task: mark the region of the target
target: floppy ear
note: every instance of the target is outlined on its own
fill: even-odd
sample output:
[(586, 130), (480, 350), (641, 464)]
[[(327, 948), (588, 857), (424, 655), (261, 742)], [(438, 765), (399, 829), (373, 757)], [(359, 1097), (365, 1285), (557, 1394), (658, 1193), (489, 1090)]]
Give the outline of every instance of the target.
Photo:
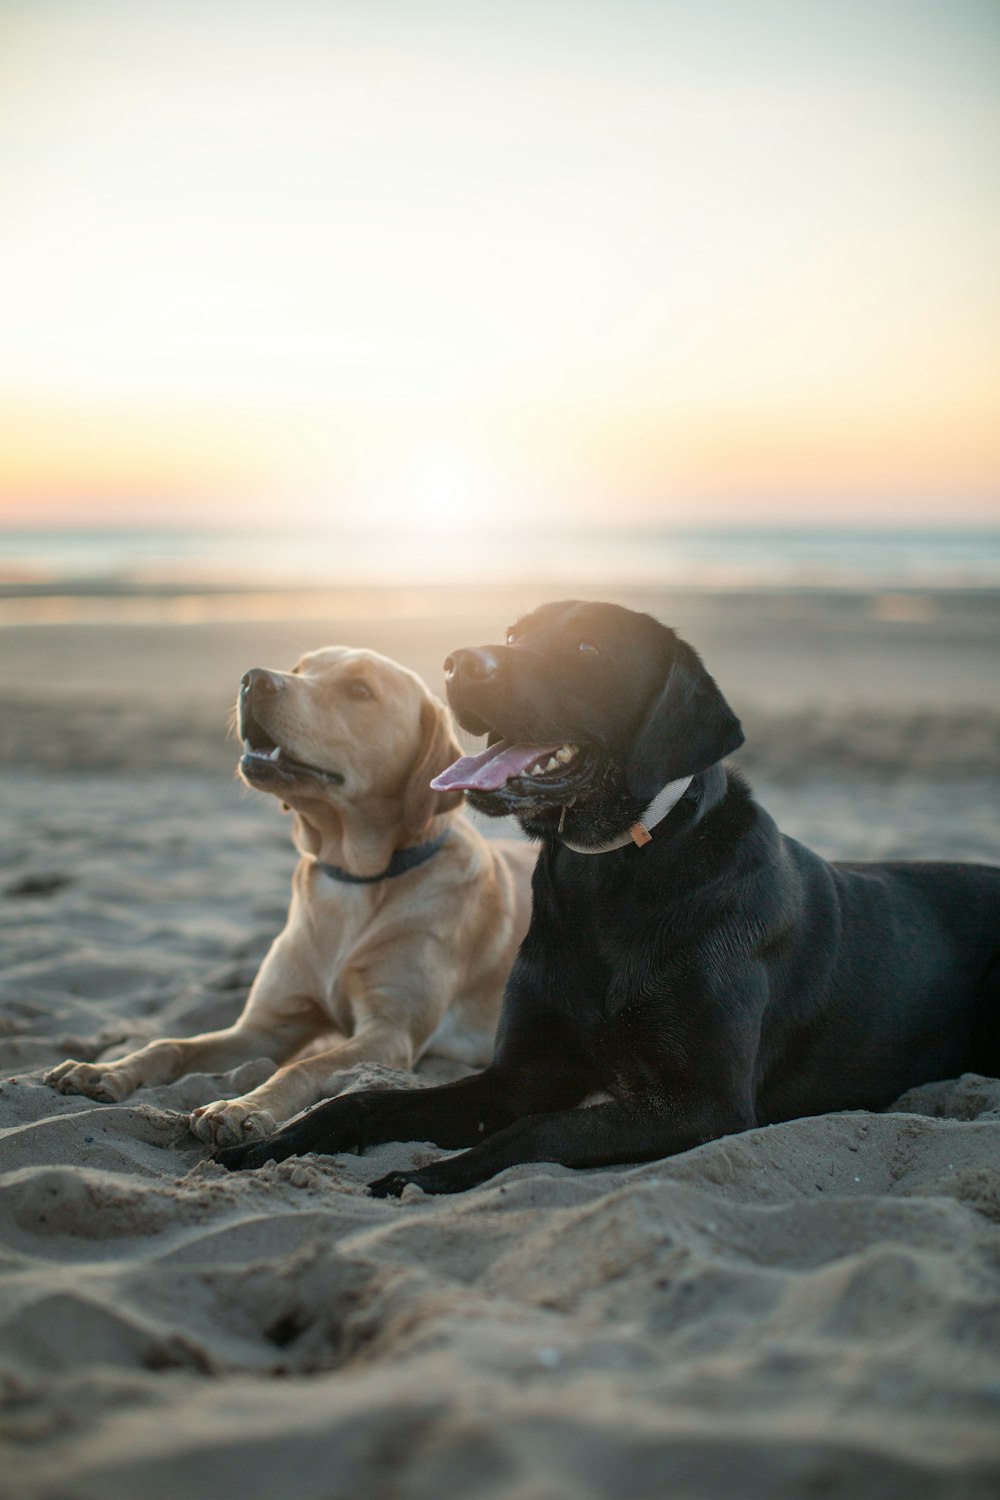
[(663, 687), (652, 700), (638, 730), (626, 764), (626, 780), (630, 794), (648, 801), (668, 782), (706, 769), (737, 749), (744, 741), (743, 729), (695, 651), (677, 637), (675, 656)]
[(412, 834), (420, 835), (435, 816), (459, 806), (463, 800), (461, 791), (435, 791), (429, 786), (430, 781), (460, 756), (462, 751), (454, 736), (448, 711), (435, 699), (428, 697), (422, 706), (420, 725), (420, 746), (409, 774), (403, 796), (403, 820)]

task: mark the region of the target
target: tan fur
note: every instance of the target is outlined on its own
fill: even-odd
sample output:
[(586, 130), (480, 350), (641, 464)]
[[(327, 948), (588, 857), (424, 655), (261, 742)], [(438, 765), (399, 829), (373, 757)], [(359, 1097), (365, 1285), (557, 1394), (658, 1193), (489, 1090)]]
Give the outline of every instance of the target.
[[(362, 1061), (409, 1069), (426, 1050), (479, 1066), (489, 1061), (504, 981), (528, 924), (533, 847), (483, 838), (461, 812), (459, 795), (431, 791), (429, 781), (459, 754), (447, 711), (414, 674), (375, 652), (331, 646), (305, 656), (292, 673), (271, 673), (277, 688), (254, 712), (256, 719), (290, 757), (344, 777), (337, 787), (306, 776), (270, 785), (251, 769), (244, 779), (278, 796), (295, 815), (294, 840), (302, 857), (296, 869), (287, 923), (265, 958), (237, 1023), (216, 1033), (155, 1041), (119, 1060), (90, 1064), (69, 1060), (45, 1075), (54, 1087), (103, 1100), (122, 1100), (140, 1086), (162, 1085), (192, 1071), (224, 1071), (263, 1056), (281, 1065), (265, 1083), (239, 1099), (217, 1101), (194, 1111), (190, 1127), (209, 1145), (224, 1146), (267, 1135), (282, 1121), (341, 1090), (344, 1070)], [(369, 876), (386, 868), (395, 850), (429, 841), (447, 828), (450, 836), (432, 859), (403, 875), (364, 886), (333, 881), (320, 870), (317, 860)], [(372, 696), (355, 697), (359, 680)]]

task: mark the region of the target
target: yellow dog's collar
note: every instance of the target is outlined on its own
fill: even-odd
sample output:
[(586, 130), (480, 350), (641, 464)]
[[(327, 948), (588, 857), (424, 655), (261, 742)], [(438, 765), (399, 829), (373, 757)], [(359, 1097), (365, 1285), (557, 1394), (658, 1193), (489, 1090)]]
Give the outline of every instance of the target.
[(446, 830), (438, 838), (426, 844), (397, 850), (393, 855), (388, 866), (379, 874), (368, 876), (355, 874), (341, 867), (317, 861), (318, 868), (330, 878), (344, 883), (359, 884), (375, 883), (402, 875), (430, 859), (441, 847), (449, 836), (450, 830)]

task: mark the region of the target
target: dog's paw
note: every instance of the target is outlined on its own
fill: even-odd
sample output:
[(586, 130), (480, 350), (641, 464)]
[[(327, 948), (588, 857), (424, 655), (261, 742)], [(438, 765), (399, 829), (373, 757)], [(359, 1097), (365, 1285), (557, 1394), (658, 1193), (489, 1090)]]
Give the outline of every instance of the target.
[(376, 1197), (402, 1197), (407, 1186), (414, 1186), (426, 1195), (444, 1195), (465, 1192), (486, 1180), (498, 1169), (496, 1165), (483, 1160), (480, 1147), (443, 1157), (422, 1167), (391, 1172), (367, 1185), (369, 1194)]
[(369, 1195), (380, 1198), (402, 1198), (407, 1187), (416, 1187), (423, 1193), (429, 1195), (449, 1194), (462, 1191), (470, 1184), (458, 1179), (449, 1169), (450, 1163), (448, 1159), (422, 1168), (394, 1171), (368, 1184)]
[(271, 1161), (279, 1162), (300, 1154), (292, 1137), (285, 1133), (280, 1133), (266, 1139), (215, 1150), (213, 1159), (230, 1171), (256, 1170)]
[(379, 1198), (395, 1197), (400, 1198), (408, 1185), (420, 1186), (418, 1180), (420, 1173), (412, 1170), (408, 1171), (399, 1170), (391, 1172), (382, 1177), (371, 1182), (368, 1186), (368, 1191), (371, 1196)]
[(310, 1154), (335, 1155), (342, 1152), (360, 1150), (364, 1142), (363, 1118), (358, 1096), (341, 1096), (326, 1101), (264, 1140), (222, 1148), (216, 1151), (215, 1159), (230, 1170), (254, 1169), (269, 1161), (282, 1161), (290, 1157)]
[(249, 1099), (218, 1100), (194, 1110), (189, 1119), (189, 1127), (193, 1134), (213, 1149), (233, 1147), (259, 1141), (275, 1133), (278, 1123), (274, 1116)]
[(44, 1082), (64, 1094), (79, 1094), (101, 1102), (117, 1103), (128, 1097), (134, 1090), (134, 1082), (113, 1063), (103, 1064), (91, 1064), (70, 1059), (47, 1072), (44, 1076)]

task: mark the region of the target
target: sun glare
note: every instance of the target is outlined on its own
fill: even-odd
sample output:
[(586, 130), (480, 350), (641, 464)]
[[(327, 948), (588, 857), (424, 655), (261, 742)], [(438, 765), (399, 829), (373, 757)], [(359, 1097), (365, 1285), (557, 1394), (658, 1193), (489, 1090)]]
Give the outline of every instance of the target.
[(446, 531), (459, 527), (467, 530), (483, 520), (485, 498), (482, 491), (476, 492), (463, 456), (457, 451), (440, 450), (420, 457), (414, 465), (412, 476), (403, 489), (402, 498), (404, 509), (414, 523), (439, 531)]
[(442, 541), (449, 536), (467, 538), (497, 525), (502, 515), (497, 475), (460, 444), (439, 443), (407, 450), (387, 466), (384, 476), (369, 488), (361, 516), (373, 524), (393, 524), (407, 531), (435, 534)]

